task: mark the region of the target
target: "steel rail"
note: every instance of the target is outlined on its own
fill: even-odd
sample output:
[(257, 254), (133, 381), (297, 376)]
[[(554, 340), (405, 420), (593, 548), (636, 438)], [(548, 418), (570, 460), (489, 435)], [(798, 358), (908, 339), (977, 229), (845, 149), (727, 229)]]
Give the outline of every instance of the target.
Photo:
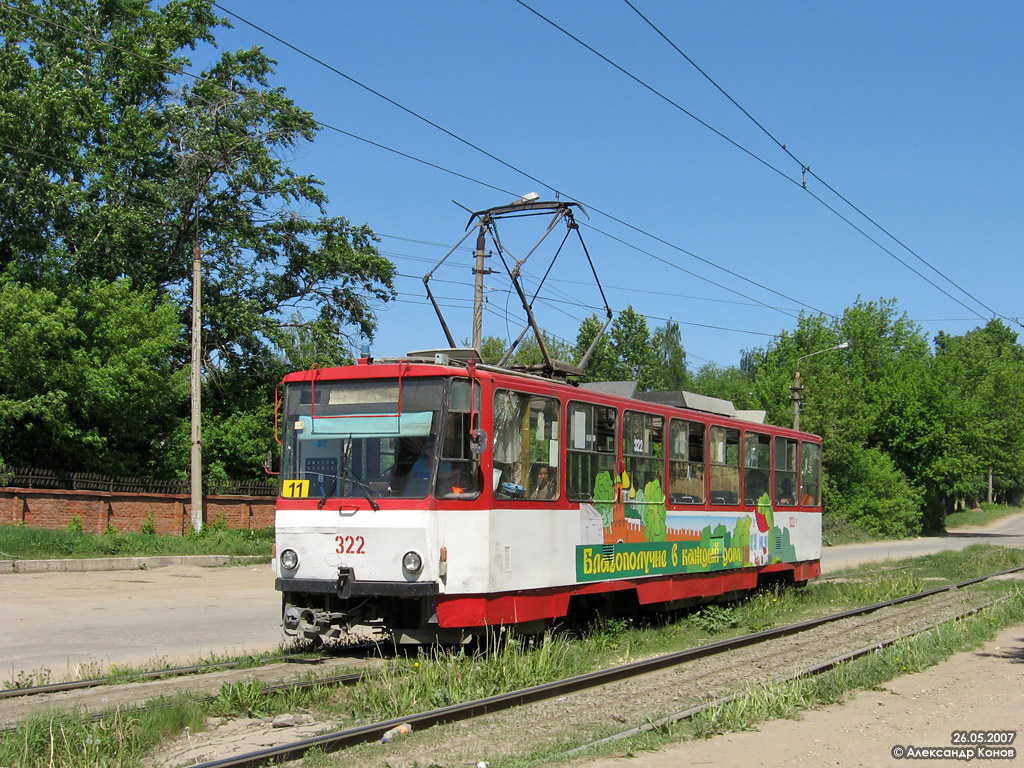
[(130, 682), (137, 679), (150, 680), (195, 674), (201, 674), (205, 672), (220, 669), (231, 669), (239, 666), (244, 662), (225, 662), (205, 665), (197, 665), (160, 670), (148, 671), (128, 676), (122, 680), (112, 677), (103, 677), (26, 687), (0, 690), (0, 700), (10, 698), (30, 696), (83, 689)]
[(1024, 570), (1024, 566), (1014, 568), (878, 603), (800, 622), (618, 666), (467, 702), (309, 738), (236, 756), (195, 764), (190, 768), (260, 768), (272, 762), (276, 764), (298, 759), (311, 749), (318, 748), (326, 752), (335, 751), (357, 744), (378, 740), (391, 728), (405, 723), (416, 729), (478, 717), (490, 713), (610, 683), (732, 650), (809, 630), (819, 626), (969, 586), (993, 578)]
[[(260, 687), (259, 695), (267, 695), (285, 691), (299, 691), (306, 690), (320, 686), (345, 686), (358, 684), (372, 675), (367, 672), (357, 672), (312, 679), (279, 683)], [(138, 711), (147, 711), (169, 706), (174, 702), (170, 699), (156, 698), (142, 704), (134, 705), (134, 709)], [(207, 695), (189, 699), (195, 703), (210, 703), (217, 700), (218, 695)], [(103, 719), (105, 712), (96, 712), (83, 717), (86, 722), (95, 722)], [(0, 734), (16, 731), (19, 726), (12, 726), (0, 727)]]
[[(193, 675), (201, 675), (211, 671), (226, 669), (245, 668), (257, 669), (272, 663), (301, 664), (318, 665), (324, 663), (327, 657), (306, 658), (299, 656), (286, 655), (265, 658), (254, 664), (244, 661), (229, 661), (149, 671), (128, 675), (121, 679), (111, 676), (25, 687), (20, 687), (0, 690), (0, 700), (100, 687), (105, 685), (130, 684), (139, 681), (157, 680), (166, 678)], [(339, 649), (347, 653), (378, 648), (374, 643), (359, 643)]]

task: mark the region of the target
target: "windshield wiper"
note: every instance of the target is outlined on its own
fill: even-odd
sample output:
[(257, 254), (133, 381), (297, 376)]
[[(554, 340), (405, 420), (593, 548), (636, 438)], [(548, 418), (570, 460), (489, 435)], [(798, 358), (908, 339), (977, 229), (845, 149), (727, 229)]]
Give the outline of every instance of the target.
[(355, 487), (358, 487), (371, 506), (374, 511), (379, 511), (379, 506), (372, 496), (373, 490), (370, 486), (366, 485), (354, 470), (347, 466), (342, 469), (353, 479)]

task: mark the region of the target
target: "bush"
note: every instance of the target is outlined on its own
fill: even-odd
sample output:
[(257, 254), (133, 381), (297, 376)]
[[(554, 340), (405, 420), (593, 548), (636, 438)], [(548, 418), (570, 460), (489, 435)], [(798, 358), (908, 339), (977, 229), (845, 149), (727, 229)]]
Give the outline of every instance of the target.
[(844, 486), (846, 490), (837, 505), (839, 514), (850, 522), (868, 532), (887, 537), (904, 537), (920, 534), (922, 525), (923, 492), (911, 483), (907, 477), (887, 455), (876, 449), (872, 448), (859, 451), (853, 455)]

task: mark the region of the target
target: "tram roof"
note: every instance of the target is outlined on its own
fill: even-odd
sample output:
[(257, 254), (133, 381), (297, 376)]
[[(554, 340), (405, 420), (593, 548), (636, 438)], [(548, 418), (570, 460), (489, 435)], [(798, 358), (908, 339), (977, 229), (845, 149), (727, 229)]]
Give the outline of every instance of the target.
[[(707, 396), (683, 390), (646, 392), (638, 391), (638, 381), (581, 382), (579, 389), (615, 397), (647, 402), (695, 411), (714, 414), (738, 420), (761, 424), (765, 423), (766, 411), (737, 409), (731, 401)], [(376, 360), (378, 364), (405, 362), (426, 365), (465, 367), (472, 361), (478, 369), (531, 379), (549, 381), (553, 380), (532, 373), (482, 364), (478, 351), (472, 348), (446, 348), (410, 352), (404, 358), (386, 358)], [(285, 379), (293, 378), (294, 373)], [(556, 380), (554, 383), (565, 384)]]

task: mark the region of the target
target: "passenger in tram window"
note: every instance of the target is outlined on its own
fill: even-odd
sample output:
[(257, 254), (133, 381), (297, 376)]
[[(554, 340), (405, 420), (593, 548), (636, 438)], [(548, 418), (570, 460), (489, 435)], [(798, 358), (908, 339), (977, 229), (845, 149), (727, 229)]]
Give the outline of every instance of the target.
[(792, 479), (788, 478), (784, 478), (781, 483), (781, 487), (777, 504), (791, 506), (796, 504), (794, 486)]
[(557, 483), (551, 476), (551, 470), (546, 464), (542, 464), (537, 467), (533, 491), (531, 495), (531, 499), (552, 499), (557, 493)]

